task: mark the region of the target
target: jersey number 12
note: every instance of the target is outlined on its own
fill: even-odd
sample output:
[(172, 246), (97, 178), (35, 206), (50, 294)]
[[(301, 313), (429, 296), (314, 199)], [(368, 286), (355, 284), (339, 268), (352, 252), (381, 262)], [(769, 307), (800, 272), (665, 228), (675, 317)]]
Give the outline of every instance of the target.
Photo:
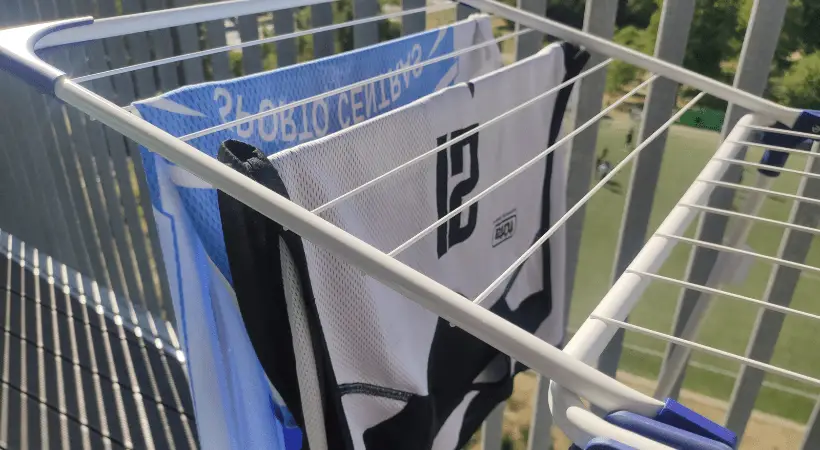
[[(463, 204), (464, 198), (472, 193), (478, 184), (479, 176), (478, 148), (479, 142), (479, 133), (474, 133), (468, 137), (438, 152), (437, 156), (436, 181), (437, 210), (439, 220)], [(449, 249), (465, 241), (472, 235), (476, 228), (478, 213), (478, 202), (470, 205), (466, 210), (455, 215), (437, 228), (437, 250), (439, 259), (445, 255)], [(455, 139), (475, 128), (479, 125), (475, 124), (449, 133), (449, 140)], [(448, 135), (437, 137), (437, 147), (448, 141)], [(451, 187), (451, 178), (456, 178), (462, 179)], [(466, 223), (462, 223), (462, 215), (465, 211), (467, 215)], [(469, 167), (465, 167), (465, 157), (468, 161)]]

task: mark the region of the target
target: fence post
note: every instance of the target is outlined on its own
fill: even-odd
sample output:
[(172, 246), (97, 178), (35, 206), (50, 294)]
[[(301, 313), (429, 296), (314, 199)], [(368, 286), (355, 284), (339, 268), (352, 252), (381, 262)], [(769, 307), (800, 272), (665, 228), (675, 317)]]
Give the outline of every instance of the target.
[[(182, 55), (195, 52), (200, 50), (200, 43), (199, 30), (197, 24), (192, 24), (174, 28), (172, 35), (178, 45), (179, 51), (178, 53)], [(202, 58), (193, 58), (185, 60), (181, 63), (182, 67), (183, 79), (182, 84), (186, 85), (203, 83), (205, 80)], [(201, 0), (174, 0), (174, 7), (180, 7), (189, 6), (201, 3)], [(109, 8), (112, 14), (116, 14), (115, 5), (113, 1), (109, 0), (101, 0), (99, 3), (101, 9), (104, 4)], [(122, 43), (123, 38), (115, 38), (107, 41)], [(123, 54), (125, 49), (122, 45), (117, 45), (123, 49)], [(116, 49), (110, 53), (118, 53)]]
[[(598, 137), (598, 124), (596, 123), (572, 139), (568, 150), (570, 157), (568, 172), (567, 205), (574, 205), (589, 191)], [(583, 78), (574, 89), (575, 98), (573, 123), (576, 127), (586, 122), (601, 111), (606, 84), (606, 68)], [(552, 421), (548, 400), (549, 379), (539, 376), (528, 442), (528, 450), (549, 449), (552, 441), (551, 431)], [(566, 247), (565, 316), (565, 325), (568, 322), (586, 207), (581, 207), (569, 220), (565, 226), (567, 243)], [(586, 0), (583, 30), (606, 39), (611, 39), (614, 34), (618, 3), (608, 0)], [(593, 67), (606, 59), (603, 55), (592, 53), (586, 67)]]
[[(146, 299), (149, 304), (149, 311), (162, 311), (164, 319), (173, 321), (174, 314), (164, 261), (153, 213), (153, 208), (145, 175), (141, 153), (135, 150), (131, 152), (131, 159), (140, 194), (137, 200), (142, 209), (148, 236), (143, 236), (146, 248), (155, 265), (157, 279), (155, 284), (152, 270), (150, 279), (143, 278), (144, 283), (151, 283), (152, 293), (145, 285)], [(161, 88), (155, 80), (153, 70), (141, 70), (134, 73), (135, 88), (133, 99), (123, 98), (128, 104), (135, 99), (156, 95)], [(125, 37), (133, 64), (150, 60), (149, 48), (152, 36), (147, 33), (136, 33)], [(231, 77), (227, 54), (221, 54), (225, 57), (211, 59), (215, 79), (227, 72), (226, 79)], [(223, 22), (211, 22), (207, 24), (208, 30), (222, 30), (221, 39), (211, 33), (207, 33), (211, 46), (225, 45), (224, 26)], [(125, 14), (139, 13), (145, 11), (138, 0), (123, 0), (123, 9)], [(171, 85), (174, 80), (161, 80), (160, 84)], [(226, 70), (220, 70), (218, 65), (222, 60)], [(151, 306), (153, 301), (159, 304)], [(164, 72), (159, 71), (160, 78)], [(121, 95), (128, 94), (124, 90)]]
[[(317, 58), (333, 55), (335, 52), (335, 31), (327, 31), (313, 34), (314, 53), (314, 57)], [(332, 9), (334, 4), (325, 2), (311, 6), (311, 26), (315, 28), (329, 25), (333, 23), (333, 13)]]
[[(375, 44), (379, 42), (378, 24), (376, 21), (368, 23), (354, 26), (354, 48), (360, 48)], [(371, 17), (380, 14), (380, 6), (377, 0), (353, 0), (353, 9), (354, 19)]]
[[(520, 60), (530, 56), (538, 52), (543, 46), (545, 34), (538, 31), (532, 31), (516, 38), (516, 59)], [(517, 0), (517, 7), (535, 14), (546, 16), (547, 8), (547, 0)], [(521, 28), (516, 23), (516, 30)], [(617, 8), (617, 4), (614, 6)]]
[[(288, 39), (276, 42), (277, 56), (277, 67), (284, 67), (296, 64), (297, 60), (297, 55), (296, 40), (293, 38)], [(278, 10), (273, 12), (273, 23), (275, 35), (282, 35), (291, 33), (295, 30), (294, 19), (294, 9), (290, 9)]]
[[(148, 35), (150, 38), (151, 46), (147, 48), (137, 50), (144, 50), (147, 54), (149, 50), (153, 51), (155, 59), (160, 59), (173, 56), (173, 47), (169, 43), (173, 42), (170, 29), (166, 28), (162, 28), (157, 30), (151, 31)], [(171, 90), (179, 86), (180, 84), (175, 64), (165, 64), (155, 68), (159, 76), (160, 90), (165, 91)], [(132, 0), (145, 6), (137, 6), (140, 10), (145, 11), (159, 10), (168, 8), (165, 0)], [(146, 95), (152, 96), (157, 94), (156, 91)], [(124, 10), (125, 8), (125, 3), (129, 0), (122, 0)], [(149, 73), (148, 71), (138, 71)]]
[[(402, 16), (402, 35), (407, 35), (424, 31), (426, 28), (426, 12), (425, 12)], [(424, 7), (426, 4), (426, 0), (402, 0), (402, 10), (409, 10)]]
[[(751, 415), (765, 375), (761, 370), (742, 365), (735, 382), (726, 417), (726, 426), (741, 437)], [(746, 351), (746, 357), (766, 363), (771, 360), (785, 317), (784, 313), (760, 308)], [(763, 299), (770, 303), (788, 307), (791, 302), (802, 270), (778, 265), (774, 265)], [(787, 229), (783, 235), (777, 257), (785, 260), (802, 263), (806, 260), (814, 235), (810, 233)], [(817, 227), (820, 220), (820, 205), (803, 202), (794, 202), (788, 222), (813, 228)], [(820, 199), (820, 179), (803, 176), (796, 194), (802, 197)], [(820, 143), (815, 142), (812, 148), (812, 156), (807, 159), (806, 170), (820, 175), (820, 159), (815, 157), (820, 149)]]
[[(737, 72), (734, 81), (734, 86), (754, 94), (762, 94), (768, 82), (771, 62), (774, 56), (788, 3), (775, 0), (756, 0), (753, 6), (741, 53)], [(686, 278), (689, 282), (702, 285), (706, 283), (717, 258), (718, 252), (700, 246), (692, 250), (686, 274)], [(723, 215), (704, 213), (697, 227), (697, 239), (707, 242), (718, 243), (722, 241), (728, 219)], [(674, 320), (673, 335), (680, 336), (690, 318), (701, 293), (693, 290), (684, 290), (680, 296)], [(683, 372), (676, 374), (669, 373), (665, 364), (676, 346), (668, 345), (659, 377), (659, 386), (664, 385), (671, 386), (670, 390), (656, 391), (655, 396), (659, 398), (677, 398), (685, 373), (685, 365)], [(734, 190), (717, 186), (709, 201), (709, 206), (721, 209), (730, 209), (734, 199)], [(746, 111), (736, 105), (729, 105), (724, 122), (722, 135), (725, 138)], [(738, 166), (730, 166), (721, 181), (739, 183), (743, 170)], [(744, 158), (746, 150), (742, 149), (736, 157), (740, 159)]]
[(820, 416), (820, 399), (815, 404), (808, 423), (807, 430), (803, 438), (803, 441), (800, 448), (803, 450), (812, 450), (817, 448), (820, 443), (820, 421), (818, 421), (818, 416)]
[[(619, 239), (617, 256), (612, 280), (617, 280), (642, 247), (645, 241), (668, 132), (657, 138), (636, 158), (631, 175)], [(655, 56), (671, 63), (680, 65), (683, 61), (695, 8), (695, 0), (668, 0), (664, 2), (655, 50)], [(638, 142), (639, 144), (667, 121), (676, 105), (679, 84), (667, 79), (657, 79), (650, 88), (644, 108)], [(599, 368), (602, 372), (614, 377), (616, 373), (621, 354), (624, 337), (624, 329), (619, 329), (599, 359)]]
[[(245, 75), (262, 72), (263, 68), (262, 53), (259, 44), (242, 48), (242, 63)], [(240, 36), (242, 42), (249, 42), (260, 38), (258, 21), (258, 15), (255, 14), (251, 15), (245, 15), (238, 18), (237, 26)]]
[[(216, 20), (204, 23), (205, 31), (205, 42), (207, 48), (216, 48), (226, 46), (227, 42), (226, 37), (226, 29), (224, 24), (224, 20)], [(221, 52), (205, 58), (210, 61), (211, 72), (210, 77), (214, 80), (224, 80), (232, 78), (229, 57), (229, 52)], [(123, 0), (125, 10), (125, 4), (135, 0)], [(144, 33), (141, 38), (144, 39)]]
[(503, 437), (503, 427), (504, 411), (506, 406), (506, 402), (503, 402), (494, 409), (486, 419), (483, 425), (481, 433), (482, 443), (482, 450), (501, 450)]
[(458, 3), (456, 7), (456, 20), (462, 20), (467, 19), (469, 15), (478, 12), (477, 10), (471, 7), (461, 3)]

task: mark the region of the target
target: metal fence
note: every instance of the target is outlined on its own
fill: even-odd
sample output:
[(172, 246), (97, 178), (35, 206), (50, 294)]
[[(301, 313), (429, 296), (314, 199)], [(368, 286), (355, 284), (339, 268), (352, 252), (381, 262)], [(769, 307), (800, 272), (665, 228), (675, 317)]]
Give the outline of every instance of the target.
[[(41, 94), (0, 72), (0, 228), (92, 278), (154, 314), (172, 322), (173, 312), (138, 148), (118, 134)], [(225, 21), (138, 34), (70, 47), (49, 53), (46, 57), (75, 76), (227, 44)], [(121, 105), (187, 84), (232, 77), (234, 72), (254, 73), (263, 70), (262, 49), (253, 46), (242, 49), (241, 69), (234, 66), (226, 53), (97, 80), (92, 89)], [(661, 137), (638, 157), (630, 180), (612, 279), (620, 275), (645, 242), (666, 140)], [(0, 27), (85, 15), (104, 17), (195, 4), (202, 0), (6, 0), (0, 3)], [(787, 6), (784, 0), (755, 0), (734, 82), (734, 86), (758, 95), (764, 92)], [(654, 56), (682, 65), (696, 0), (665, 0)], [(598, 135), (596, 124), (572, 140), (568, 200), (573, 205), (590, 189)], [(738, 375), (727, 418), (728, 426), (741, 435), (749, 420), (756, 395), (764, 384), (762, 374), (746, 367)], [(638, 140), (652, 134), (673, 112), (679, 87), (674, 81), (655, 81), (645, 102)], [(573, 109), (575, 123), (585, 122), (601, 110), (606, 80), (605, 69), (582, 80)], [(600, 37), (613, 38), (618, 1), (586, 0), (583, 29)], [(548, 449), (551, 442), (546, 378), (539, 381), (527, 448)], [(769, 361), (782, 323), (768, 315), (756, 324), (750, 349), (760, 361)], [(582, 208), (568, 223), (568, 298), (572, 298), (585, 212)], [(717, 252), (699, 247), (691, 255), (686, 277), (693, 283), (705, 284)], [(719, 243), (726, 228), (726, 216), (705, 214), (697, 230), (699, 240)], [(503, 410), (500, 406), (489, 418), (482, 433), (484, 450), (501, 449)], [(683, 291), (674, 320), (674, 333), (679, 335), (698, 298), (698, 291)], [(621, 331), (600, 359), (600, 370), (614, 376), (624, 343)], [(244, 42), (261, 37), (258, 16), (244, 16), (231, 24)], [(379, 40), (377, 22), (355, 26), (353, 37), (356, 48), (374, 44)], [(292, 39), (275, 42), (278, 66), (297, 63), (297, 43)], [(313, 36), (314, 58), (335, 54), (335, 33), (327, 32)], [(295, 31), (294, 9), (273, 13), (272, 22), (276, 35)], [(515, 50), (519, 58), (533, 54), (541, 45), (543, 36), (533, 33), (519, 39)], [(333, 23), (331, 3), (310, 6), (312, 28)], [(354, 19), (380, 14), (378, 0), (353, 0)], [(818, 410), (815, 406), (802, 448), (820, 448), (820, 428), (816, 427)], [(406, 35), (426, 28), (424, 14), (404, 16), (401, 30)], [(726, 208), (733, 200), (733, 190), (719, 189), (712, 199), (713, 207)], [(745, 111), (730, 104), (725, 117), (723, 134), (732, 128)], [(546, 11), (547, 0), (519, 0), (519, 6), (542, 15)], [(673, 386), (669, 396), (678, 396), (683, 375), (671, 381), (662, 369), (660, 377)], [(725, 181), (739, 182), (740, 166), (731, 166)], [(402, 0), (404, 10), (424, 6), (425, 0)], [(463, 18), (472, 11), (459, 4), (457, 18)], [(605, 59), (599, 55), (593, 55), (590, 67)]]

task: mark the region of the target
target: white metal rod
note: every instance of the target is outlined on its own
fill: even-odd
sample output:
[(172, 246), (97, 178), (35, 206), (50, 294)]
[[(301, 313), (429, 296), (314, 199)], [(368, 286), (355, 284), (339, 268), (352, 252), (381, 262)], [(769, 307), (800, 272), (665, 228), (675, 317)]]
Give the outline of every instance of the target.
[(771, 196), (782, 197), (813, 204), (820, 204), (820, 200), (811, 198), (802, 197), (798, 195), (785, 193), (761, 188), (716, 180), (699, 179), (698, 181), (723, 187), (762, 193)]
[(629, 272), (642, 276), (653, 278), (653, 279), (708, 294), (721, 296), (750, 303), (764, 308), (787, 314), (815, 320), (820, 320), (820, 316), (791, 308), (782, 306), (764, 301), (718, 289), (668, 277), (653, 273), (645, 272), (634, 270), (629, 270)]
[[(553, 94), (583, 78), (605, 67), (614, 60), (610, 59), (599, 64), (531, 99), (506, 111), (473, 129), (430, 150), (369, 181), (326, 203), (311, 211), (315, 214), (319, 214), (389, 178), (398, 172), (407, 168), (438, 153), (438, 152), (466, 139), (493, 124), (509, 116), (530, 106), (548, 96)], [(395, 249), (389, 256), (395, 256)]]
[(794, 230), (813, 234), (820, 235), (820, 229), (800, 225), (783, 221), (776, 220), (749, 214), (707, 206), (682, 203), (679, 205), (689, 208), (693, 208), (702, 211), (731, 217), (735, 217), (744, 219), (778, 226)]
[(364, 86), (388, 78), (422, 67), (432, 64), (492, 45), (496, 45), (501, 42), (533, 31), (528, 29), (524, 29), (478, 44), (408, 66), (404, 67), (351, 84), (291, 103), (250, 115), (240, 119), (236, 119), (222, 124), (180, 137), (179, 139), (186, 142), (204, 136), (273, 115), (285, 110), (310, 103), (345, 92), (360, 86)]
[(760, 131), (789, 135), (799, 137), (803, 137), (807, 139), (816, 140), (820, 140), (820, 134), (809, 133), (790, 130), (779, 129), (765, 126), (755, 125), (749, 125), (748, 128)]
[(480, 294), (475, 299), (475, 303), (480, 303), (485, 299), (508, 278), (541, 246), (577, 211), (582, 207), (624, 167), (641, 153), (653, 141), (660, 136), (686, 112), (694, 106), (705, 94), (699, 93), (665, 123), (649, 136), (606, 175), (580, 200), (542, 236), (520, 257), (503, 273)]
[(740, 141), (736, 143), (748, 146), (768, 149), (775, 150), (782, 152), (797, 154), (814, 157), (818, 156), (805, 150), (798, 149), (789, 147), (785, 147), (773, 145), (769, 145), (762, 143), (758, 142), (744, 141)]
[(71, 79), (77, 83), (83, 83), (103, 78), (157, 66), (178, 62), (247, 47), (280, 41), (353, 26), (424, 12), (429, 13), (442, 11), (454, 8), (456, 3), (447, 2), (447, 3), (395, 12), (372, 17), (368, 17), (330, 25), (259, 39), (214, 48), (151, 61), (78, 77)]
[[(717, 158), (713, 158), (716, 160), (728, 163), (758, 168), (785, 173), (795, 174), (811, 178), (820, 178), (820, 174), (799, 170), (773, 166), (748, 161), (739, 159)], [(813, 153), (803, 152), (806, 156), (813, 155)]]
[(93, 24), (81, 27), (66, 29), (52, 33), (42, 38), (34, 48), (38, 50), (46, 48), (137, 33), (247, 15), (313, 5), (328, 2), (328, 0), (231, 0), (214, 3), (189, 6), (113, 17), (95, 20)]
[(784, 266), (806, 271), (813, 272), (820, 274), (820, 268), (790, 261), (779, 258), (761, 254), (720, 244), (716, 244), (699, 240), (671, 234), (659, 233), (659, 237), (671, 239), (697, 246), (725, 252), (749, 256), (769, 262)]
[(592, 314), (590, 318), (600, 320), (608, 324), (617, 326), (628, 330), (637, 332), (688, 348), (698, 350), (756, 368), (771, 373), (818, 386), (820, 386), (820, 379), (815, 378), (792, 371), (744, 357), (728, 352), (690, 341), (621, 321), (599, 316)]
[(544, 341), (487, 310), (333, 225), (251, 179), (237, 172), (153, 125), (141, 120), (114, 104), (69, 80), (61, 79), (56, 83), (55, 92), (57, 97), (154, 152), (183, 167), (193, 174), (313, 243), (337, 254), (376, 279), (448, 321), (544, 375), (561, 383), (607, 410), (625, 409), (649, 416), (653, 415), (661, 405), (656, 400), (625, 386), (555, 348)]
[(461, 0), (461, 2), (480, 10), (486, 11), (528, 27), (586, 47), (588, 49), (621, 60), (691, 87), (758, 113), (763, 116), (771, 117), (790, 126), (794, 124), (801, 111), (783, 106), (675, 65), (601, 38), (526, 11), (506, 5), (494, 0)]
[[(625, 319), (640, 298), (650, 281), (633, 273), (623, 273), (593, 311), (595, 315), (621, 319)], [(588, 363), (592, 363), (596, 360), (615, 333), (617, 329), (599, 320), (587, 319), (564, 348), (566, 352)], [(663, 264), (677, 241), (653, 235), (627, 269), (654, 273)], [(697, 215), (696, 211), (680, 206), (676, 206), (658, 228), (659, 232), (682, 234)], [(714, 185), (696, 180), (682, 197), (681, 202), (698, 204), (705, 202), (714, 189)], [(718, 179), (725, 173), (727, 165), (711, 160), (701, 172), (700, 179)], [(716, 156), (733, 157), (742, 147), (736, 144), (725, 142), (719, 147)], [(749, 131), (737, 126), (729, 136), (735, 139), (741, 139)], [(740, 123), (748, 124), (754, 119), (748, 115), (742, 118)]]
[[(544, 151), (510, 173), (497, 181), (481, 192), (433, 223), (389, 253), (390, 256), (395, 256), (405, 250), (441, 225), (483, 198), (490, 193), (530, 167), (582, 132), (637, 92), (656, 79), (657, 77), (653, 76), (642, 83), (626, 94), (611, 105), (583, 124), (553, 144)], [(570, 212), (563, 217), (567, 217), (572, 215)], [(479, 304), (481, 300), (476, 299), (475, 302)], [(612, 172), (616, 171), (620, 168), (616, 167)]]

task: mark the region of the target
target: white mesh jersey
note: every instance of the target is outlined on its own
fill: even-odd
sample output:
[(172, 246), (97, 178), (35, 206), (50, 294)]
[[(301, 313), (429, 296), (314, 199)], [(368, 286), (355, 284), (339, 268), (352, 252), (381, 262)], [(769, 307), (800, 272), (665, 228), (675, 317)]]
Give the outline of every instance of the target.
[[(305, 241), (295, 252), (304, 252), (296, 281), (285, 275), (283, 284), (300, 283), (309, 289), (304, 293), (321, 326), (312, 332), (324, 343), (325, 378), (331, 377), (334, 388), (324, 396), (336, 397), (349, 434), (347, 449), (456, 449), (467, 441), (493, 407), (511, 394), (512, 376), (522, 368), (504, 355), (448, 323), (324, 249)], [(278, 190), (307, 209), (313, 209), (547, 91), (580, 72), (588, 56), (567, 44), (553, 44), (534, 56), (490, 74), (443, 90), (395, 111), (323, 138), (274, 155), (270, 160), (280, 182)], [(325, 219), (383, 251), (389, 252), (542, 152), (556, 140), (571, 88), (565, 88), (396, 174), (320, 214)], [(475, 298), (541, 236), (565, 212), (567, 148), (560, 148), (459, 214), (398, 255), (399, 260), (470, 299)], [(553, 344), (560, 344), (564, 330), (564, 233), (560, 230), (482, 305)]]

